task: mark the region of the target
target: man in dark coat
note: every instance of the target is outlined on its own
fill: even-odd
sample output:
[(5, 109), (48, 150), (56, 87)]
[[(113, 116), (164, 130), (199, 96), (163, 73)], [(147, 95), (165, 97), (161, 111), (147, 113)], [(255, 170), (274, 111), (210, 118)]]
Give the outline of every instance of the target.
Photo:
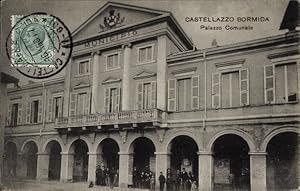
[(164, 185), (166, 181), (166, 179), (162, 172), (160, 172), (159, 180), (160, 186), (160, 191), (163, 191), (164, 189)]

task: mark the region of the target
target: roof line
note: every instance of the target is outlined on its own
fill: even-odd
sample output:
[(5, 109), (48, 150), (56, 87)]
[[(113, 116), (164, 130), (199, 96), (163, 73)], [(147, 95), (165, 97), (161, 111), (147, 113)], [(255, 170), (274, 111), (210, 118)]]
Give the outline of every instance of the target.
[(169, 11), (160, 10), (156, 9), (149, 8), (137, 6), (129, 4), (120, 3), (118, 2), (108, 1), (94, 13), (89, 17), (88, 18), (86, 21), (81, 24), (72, 32), (72, 36), (74, 36), (87, 24), (96, 16), (102, 11), (106, 8), (111, 5), (113, 5), (121, 7), (131, 8), (142, 11), (143, 10), (149, 11), (153, 13), (159, 14), (170, 13)]

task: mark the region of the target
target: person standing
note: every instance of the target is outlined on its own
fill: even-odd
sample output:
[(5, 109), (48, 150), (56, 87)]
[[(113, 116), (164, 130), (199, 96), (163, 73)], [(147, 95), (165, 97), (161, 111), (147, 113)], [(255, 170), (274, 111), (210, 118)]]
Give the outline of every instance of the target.
[(160, 191), (163, 191), (164, 189), (164, 185), (166, 181), (166, 179), (162, 172), (160, 172), (159, 180), (160, 186)]
[(177, 170), (175, 177), (175, 190), (178, 191), (179, 191), (181, 182), (181, 175), (180, 170)]
[(132, 175), (133, 175), (133, 179), (132, 177), (133, 181), (133, 188), (138, 188), (138, 184), (139, 176), (140, 176), (138, 171), (136, 167), (134, 167)]
[(155, 190), (155, 177), (151, 172), (150, 186), (150, 190), (153, 191)]
[(188, 178), (188, 174), (185, 170), (185, 168), (183, 168), (182, 171), (181, 176), (184, 190), (183, 188), (183, 190), (187, 191), (188, 189), (188, 183), (189, 185)]
[(166, 189), (167, 191), (171, 191), (172, 189), (172, 177), (173, 179), (172, 175), (171, 170), (170, 168), (167, 169), (166, 182)]

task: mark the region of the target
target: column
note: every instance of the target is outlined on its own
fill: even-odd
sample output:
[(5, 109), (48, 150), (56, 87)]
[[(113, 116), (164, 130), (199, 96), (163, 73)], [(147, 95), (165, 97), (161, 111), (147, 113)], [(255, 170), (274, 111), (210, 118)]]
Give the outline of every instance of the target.
[(131, 161), (133, 164), (133, 155), (132, 153), (120, 152), (119, 153), (119, 187), (124, 188), (128, 188), (128, 184), (132, 184), (132, 176), (129, 176), (129, 172), (131, 174), (132, 169), (130, 169), (130, 165)]
[[(165, 152), (157, 152), (153, 153), (156, 155), (156, 162), (155, 179), (155, 183), (156, 189), (159, 189), (159, 178), (160, 172), (163, 172), (163, 174), (166, 178), (167, 170), (169, 167), (170, 169), (170, 159), (171, 153)], [(166, 185), (165, 186), (166, 188)]]
[(158, 37), (157, 48), (158, 49), (157, 54), (157, 98), (157, 108), (163, 110), (164, 112), (167, 108), (167, 77), (166, 79), (167, 73), (167, 66), (166, 59), (167, 51), (166, 53), (167, 43), (167, 36), (163, 35)]
[(61, 182), (65, 182), (72, 181), (73, 177), (73, 167), (74, 157), (74, 153), (71, 153), (61, 152)]
[(97, 51), (92, 53), (93, 59), (93, 73), (92, 80), (93, 78), (92, 85), (92, 96), (91, 109), (91, 113), (95, 113), (98, 112), (98, 107), (99, 109), (98, 102), (99, 96), (98, 98), (99, 85), (100, 79), (99, 81), (100, 70), (99, 72), (100, 64), (100, 51)]
[(199, 167), (199, 191), (206, 191), (213, 190), (213, 155), (211, 152), (207, 151), (200, 151), (199, 153), (198, 151)]
[(93, 182), (95, 183), (96, 179), (96, 175), (97, 159), (97, 153), (93, 153), (89, 152), (88, 155), (89, 155), (88, 168), (88, 182), (92, 181)]
[(70, 92), (71, 76), (71, 68), (72, 66), (75, 67), (73, 63), (74, 63), (74, 61), (71, 57), (70, 61), (71, 62), (67, 64), (65, 68), (65, 76), (64, 91), (64, 95), (63, 112), (63, 116), (66, 117), (69, 115), (69, 102)]
[(122, 106), (122, 110), (127, 111), (125, 110), (130, 110), (130, 63), (131, 45), (132, 47), (131, 43), (127, 44), (122, 46), (122, 47), (124, 50), (124, 60), (123, 71), (122, 88)]
[(25, 160), (26, 162), (24, 153), (20, 152), (16, 155), (18, 155), (17, 158), (17, 170), (16, 168), (17, 177), (24, 178), (26, 177), (27, 168), (25, 167), (27, 166)]
[(49, 162), (49, 154), (47, 153), (37, 153), (37, 180), (48, 180), (48, 176)]
[(267, 153), (263, 152), (251, 152), (249, 153), (250, 157), (250, 183), (251, 191), (265, 191), (267, 190), (266, 185), (266, 157)]

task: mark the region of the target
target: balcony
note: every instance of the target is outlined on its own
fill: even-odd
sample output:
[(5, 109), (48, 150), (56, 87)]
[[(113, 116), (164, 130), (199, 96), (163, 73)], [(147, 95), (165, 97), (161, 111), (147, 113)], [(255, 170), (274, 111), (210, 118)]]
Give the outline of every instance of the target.
[(66, 129), (70, 130), (72, 128), (76, 128), (80, 127), (85, 129), (89, 128), (90, 130), (94, 128), (99, 130), (104, 127), (108, 128), (111, 127), (117, 128), (122, 127), (136, 127), (145, 125), (151, 123), (152, 126), (157, 126), (161, 123), (162, 117), (162, 111), (157, 109), (148, 109), (144, 110), (125, 111), (113, 113), (93, 114), (79, 116), (61, 117), (56, 119), (56, 130)]

